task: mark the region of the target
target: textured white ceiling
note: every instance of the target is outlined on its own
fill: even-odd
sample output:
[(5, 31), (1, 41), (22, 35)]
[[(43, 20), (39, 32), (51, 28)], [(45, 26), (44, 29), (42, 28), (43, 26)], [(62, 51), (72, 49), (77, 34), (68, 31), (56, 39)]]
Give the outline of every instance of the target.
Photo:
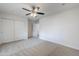
[(64, 5), (61, 4), (63, 3), (35, 3), (37, 4), (33, 3), (0, 3), (0, 16), (1, 14), (4, 18), (5, 16), (2, 15), (6, 15), (12, 17), (9, 15), (13, 15), (25, 18), (26, 18), (28, 17), (24, 15), (28, 13), (28, 12), (24, 10), (21, 9), (24, 8), (31, 9), (32, 6), (40, 6), (41, 10), (40, 8), (40, 11), (45, 13), (45, 15), (43, 16), (38, 16), (41, 17), (45, 17), (56, 14), (60, 12), (62, 12), (69, 9), (76, 7), (78, 7), (79, 5), (78, 3), (73, 4), (75, 3), (69, 3), (71, 4), (67, 3)]

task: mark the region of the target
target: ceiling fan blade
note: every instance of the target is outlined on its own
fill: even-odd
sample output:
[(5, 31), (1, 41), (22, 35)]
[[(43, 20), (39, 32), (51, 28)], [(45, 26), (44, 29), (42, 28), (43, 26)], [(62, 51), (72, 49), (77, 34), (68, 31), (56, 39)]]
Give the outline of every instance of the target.
[(30, 15), (32, 13), (29, 13), (25, 15)]
[(27, 8), (22, 8), (22, 9), (30, 12), (32, 10), (25, 9)]
[(39, 14), (44, 15), (46, 13), (38, 12), (36, 13)]

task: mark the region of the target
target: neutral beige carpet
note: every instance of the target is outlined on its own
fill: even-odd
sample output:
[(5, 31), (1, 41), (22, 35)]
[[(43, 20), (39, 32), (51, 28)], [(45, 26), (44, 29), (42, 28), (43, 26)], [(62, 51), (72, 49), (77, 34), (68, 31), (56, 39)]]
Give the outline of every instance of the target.
[(9, 43), (7, 43), (0, 45), (0, 55), (5, 56), (79, 56), (79, 50), (77, 50), (70, 48), (60, 45), (46, 41), (45, 41), (38, 39), (30, 39), (28, 40), (23, 40)]

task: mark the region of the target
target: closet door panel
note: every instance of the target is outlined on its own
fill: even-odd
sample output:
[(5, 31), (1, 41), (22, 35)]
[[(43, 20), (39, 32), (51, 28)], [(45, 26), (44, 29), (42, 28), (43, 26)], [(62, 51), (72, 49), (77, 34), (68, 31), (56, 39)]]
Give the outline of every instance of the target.
[(19, 40), (26, 39), (27, 35), (26, 37), (26, 28), (24, 22), (25, 21), (15, 21), (15, 40)]
[(13, 23), (14, 24), (12, 20), (4, 20), (2, 21), (3, 29), (2, 27), (3, 37), (3, 42), (7, 42), (14, 41), (14, 29), (13, 25), (14, 27)]

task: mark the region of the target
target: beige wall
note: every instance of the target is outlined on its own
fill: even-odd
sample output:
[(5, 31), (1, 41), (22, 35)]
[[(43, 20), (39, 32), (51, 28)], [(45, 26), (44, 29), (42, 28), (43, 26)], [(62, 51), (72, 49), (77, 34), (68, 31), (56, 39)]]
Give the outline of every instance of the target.
[(77, 49), (79, 49), (79, 8), (73, 8), (72, 10), (68, 10), (61, 13), (58, 13), (58, 14), (47, 17), (40, 20), (40, 38), (45, 40), (53, 42), (64, 45), (70, 47)]
[(33, 35), (33, 25), (31, 20), (29, 18), (28, 21), (28, 38), (31, 38)]

